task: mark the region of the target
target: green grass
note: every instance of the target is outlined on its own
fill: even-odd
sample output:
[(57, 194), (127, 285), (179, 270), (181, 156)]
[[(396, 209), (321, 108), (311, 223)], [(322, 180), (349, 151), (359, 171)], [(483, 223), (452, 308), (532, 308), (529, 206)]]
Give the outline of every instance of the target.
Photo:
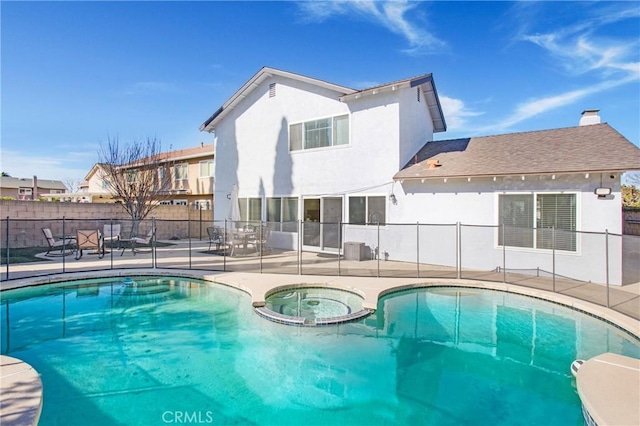
[[(37, 254), (47, 252), (47, 247), (28, 247), (26, 248), (10, 248), (9, 253), (9, 264), (40, 262), (44, 261), (44, 259), (36, 257)], [(4, 266), (7, 262), (6, 248), (2, 248), (0, 251), (0, 264)], [(156, 242), (156, 247), (164, 247), (173, 245), (173, 244), (161, 242)], [(53, 256), (49, 256), (53, 259), (61, 257), (58, 250), (52, 251)], [(107, 249), (117, 249), (117, 243), (107, 244)], [(141, 245), (140, 247), (149, 247), (147, 246)]]

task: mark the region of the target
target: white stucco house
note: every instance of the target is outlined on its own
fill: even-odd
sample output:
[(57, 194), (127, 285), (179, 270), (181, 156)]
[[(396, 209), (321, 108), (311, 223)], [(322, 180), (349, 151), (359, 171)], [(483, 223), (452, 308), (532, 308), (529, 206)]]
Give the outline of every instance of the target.
[[(453, 266), (461, 255), (464, 267), (489, 270), (501, 265), (506, 252), (512, 269), (550, 268), (550, 240), (556, 240), (557, 272), (575, 278), (615, 284), (621, 282), (620, 240), (609, 242), (609, 255), (614, 260), (607, 279), (603, 265), (594, 265), (594, 258), (602, 263), (604, 242), (584, 232), (622, 233), (620, 179), (622, 172), (640, 169), (640, 150), (599, 118), (595, 110), (585, 111), (577, 127), (452, 140), (433, 141), (433, 134), (447, 130), (432, 74), (427, 74), (366, 89), (357, 90), (281, 70), (265, 67), (252, 77), (199, 128), (215, 134), (216, 154), (214, 202), (216, 220), (229, 219), (229, 194), (237, 184), (242, 220), (272, 222), (271, 245), (283, 248), (336, 252), (347, 241), (363, 242), (372, 251), (393, 259)], [(461, 240), (462, 249), (456, 248), (456, 242)]]

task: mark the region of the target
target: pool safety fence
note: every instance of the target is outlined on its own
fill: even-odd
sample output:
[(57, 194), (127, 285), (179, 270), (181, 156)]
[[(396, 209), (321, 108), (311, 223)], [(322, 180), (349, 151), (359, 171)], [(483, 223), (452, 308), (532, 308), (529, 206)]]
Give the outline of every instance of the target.
[[(561, 293), (614, 309), (640, 320), (638, 295), (625, 290), (626, 284), (640, 281), (640, 267), (627, 255), (635, 237), (607, 232), (588, 232), (554, 228), (534, 228), (498, 225), (451, 223), (435, 224), (413, 223), (357, 223), (302, 221), (293, 222), (166, 220), (152, 218), (138, 221), (104, 218), (18, 219), (8, 217), (0, 221), (0, 242), (2, 266), (1, 281), (73, 272), (102, 271), (150, 268), (337, 276), (467, 279), (500, 282)], [(77, 230), (98, 230), (103, 238), (105, 254), (102, 258), (89, 252), (77, 260), (73, 255)], [(49, 246), (42, 229), (49, 229), (59, 245), (57, 254)]]

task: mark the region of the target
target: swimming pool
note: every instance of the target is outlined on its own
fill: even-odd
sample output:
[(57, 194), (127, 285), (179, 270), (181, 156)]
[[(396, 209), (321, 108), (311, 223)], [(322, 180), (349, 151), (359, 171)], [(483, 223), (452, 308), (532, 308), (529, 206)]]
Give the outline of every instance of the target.
[(120, 279), (81, 281), (2, 292), (2, 353), (25, 360), (43, 375), (44, 403), (40, 425), (207, 423), (218, 424), (411, 424), (581, 424), (580, 404), (569, 368), (574, 358), (590, 358), (605, 351), (640, 357), (640, 342), (618, 328), (565, 307), (518, 295), (493, 291), (442, 287), (391, 293), (380, 300), (376, 313), (356, 322), (320, 328), (290, 327), (264, 320), (254, 313), (248, 295), (232, 288), (183, 278), (134, 278), (135, 286)]

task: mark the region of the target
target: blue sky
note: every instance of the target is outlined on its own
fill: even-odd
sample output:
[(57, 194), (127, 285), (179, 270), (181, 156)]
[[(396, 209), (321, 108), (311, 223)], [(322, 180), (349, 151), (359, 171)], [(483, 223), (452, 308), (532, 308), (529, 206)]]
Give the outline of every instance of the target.
[(185, 148), (213, 142), (212, 135), (199, 132), (198, 127), (261, 67), (268, 66), (358, 89), (433, 72), (449, 131), (435, 135), (439, 139), (575, 126), (583, 109), (599, 108), (602, 118), (635, 144), (640, 146), (640, 2), (385, 2), (381, 1), (287, 2), (1, 2), (1, 170), (17, 177), (81, 181), (98, 159), (98, 146), (109, 137), (117, 136), (122, 141), (158, 137), (164, 150)]

